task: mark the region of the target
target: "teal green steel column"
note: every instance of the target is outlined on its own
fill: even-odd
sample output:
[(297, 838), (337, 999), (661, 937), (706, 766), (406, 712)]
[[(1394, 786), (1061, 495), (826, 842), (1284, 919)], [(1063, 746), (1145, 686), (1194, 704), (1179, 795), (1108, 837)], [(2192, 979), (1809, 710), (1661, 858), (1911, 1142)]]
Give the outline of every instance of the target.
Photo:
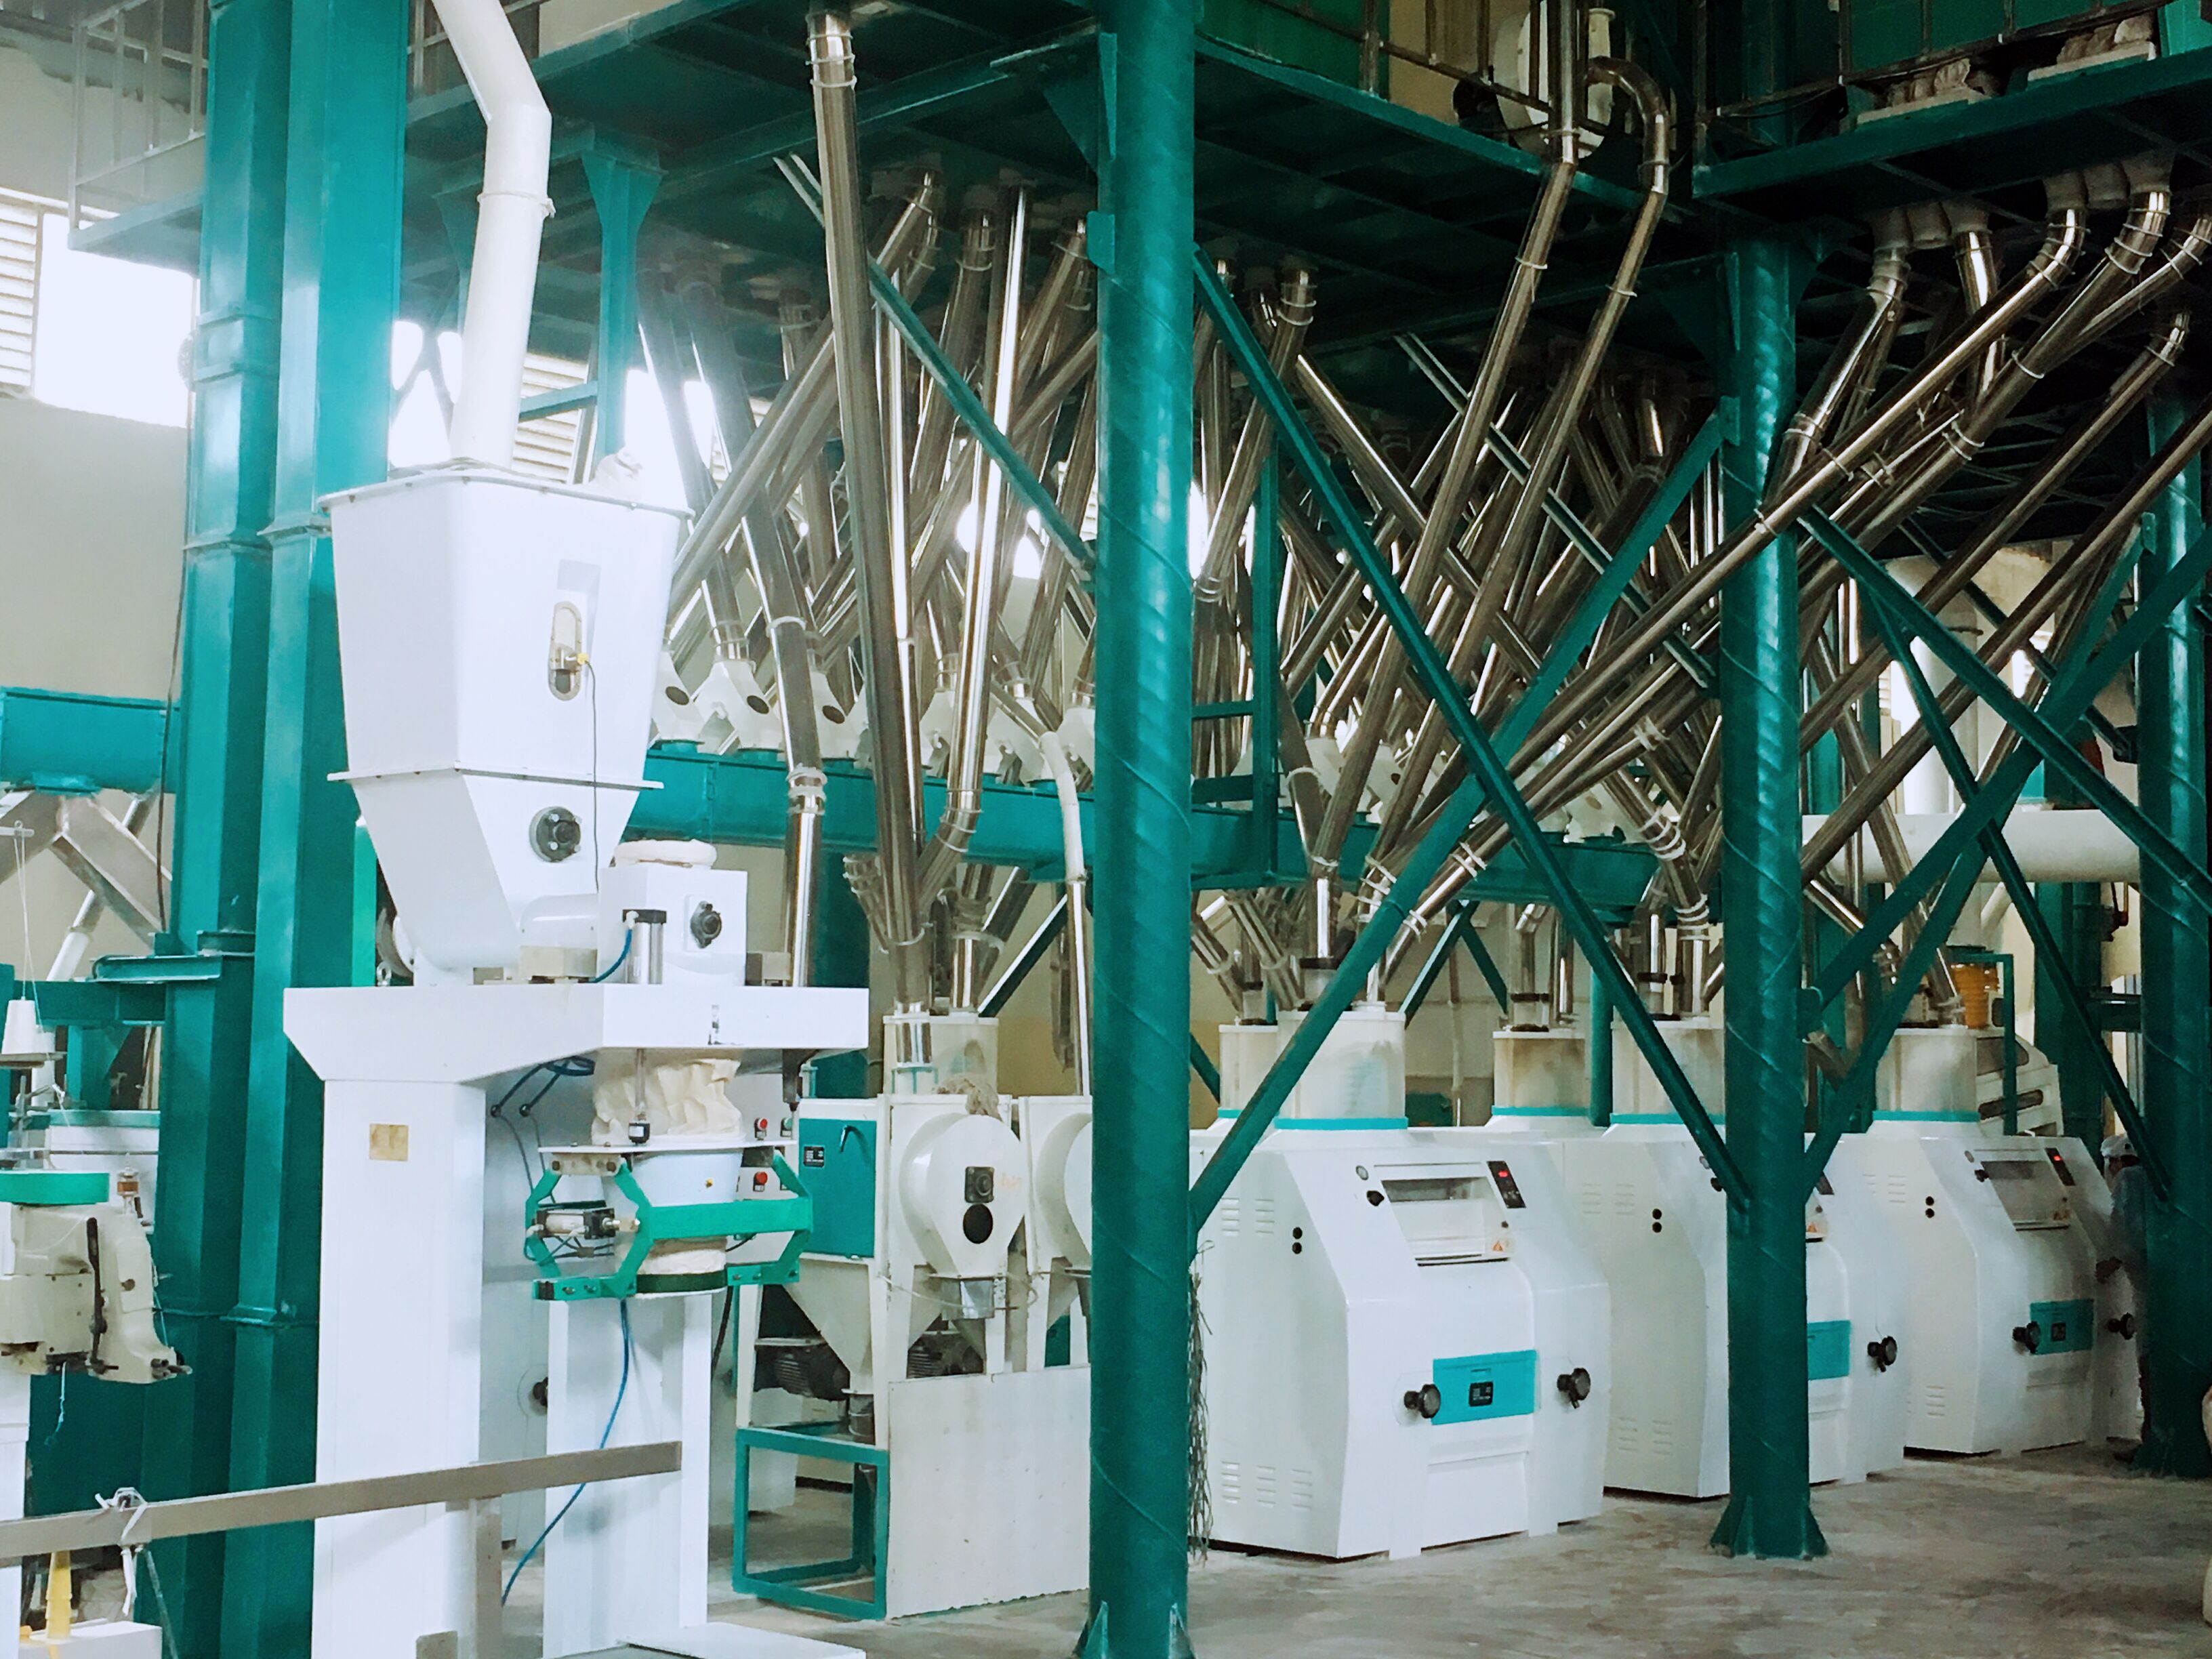
[[(219, 1492), (228, 1487), (234, 1346), (228, 1316), (236, 1298), (243, 1157), (240, 1103), (246, 1091), (269, 624), (269, 549), (264, 533), (272, 514), (283, 266), (290, 14), (286, 0), (213, 0), (209, 16), (208, 125), (200, 247), (200, 307), (192, 347), (193, 394), (178, 682), (168, 765), (174, 793), (170, 929), (186, 949), (222, 951), (226, 969), (217, 980), (174, 988), (161, 1051), (160, 1171), (154, 1240), (167, 1333), (191, 1374), (145, 1392), (145, 1453), (139, 1485), (150, 1498)], [(225, 1540), (212, 1536), (156, 1547), (155, 1555), (181, 1659), (218, 1659)]]
[[(2100, 1158), (2106, 1114), (2106, 1091), (2101, 1069), (2087, 1037), (2067, 1016), (2062, 981), (2070, 981), (2085, 996), (2106, 988), (2103, 969), (2104, 905), (2101, 888), (2093, 883), (2039, 883), (2035, 889), (2036, 905), (2060, 948), (2055, 952), (2038, 951), (2035, 962), (2035, 1043), (2057, 1072), (2063, 1133), (2081, 1139), (2093, 1158)], [(2079, 807), (2085, 804), (2069, 781), (2048, 767), (2042, 773), (2045, 797), (2051, 807)]]
[[(283, 997), (288, 987), (347, 984), (353, 974), (356, 804), (349, 787), (329, 778), (346, 766), (331, 551), (322, 495), (385, 477), (390, 419), (389, 343), (398, 298), (409, 6), (406, 0), (295, 0), (279, 412), (251, 1074), (245, 1109), (246, 1188), (240, 1255), (231, 1478), (239, 1489), (312, 1480), (314, 1468), (321, 1139), (319, 1085), (283, 1034)], [(312, 1529), (304, 1526), (236, 1534), (228, 1543), (223, 1659), (289, 1659), (307, 1650), (313, 1570)]]
[(1097, 621), (1097, 724), (1094, 1050), (1115, 1058), (1096, 1078), (1091, 1516), (1091, 1618), (1082, 1650), (1095, 1659), (1170, 1659), (1186, 1652), (1188, 1478), (1188, 1110), (1192, 602), (1187, 524), (1192, 453), (1194, 9), (1182, 0), (1106, 0), (1101, 57), (1110, 146), (1101, 187), (1106, 246), (1091, 244), (1101, 262), (1101, 499)]
[[(2144, 1340), (2148, 1376), (2145, 1433), (2136, 1467), (2197, 1479), (2212, 1474), (2200, 1407), (2212, 1380), (2212, 961), (2208, 961), (2204, 913), (2146, 857), (2142, 875), (2142, 1112), (2173, 1184), (2167, 1201), (2151, 1206)], [(2205, 646), (2197, 605), (2185, 604), (2169, 616), (2136, 659), (2142, 805), (2146, 815), (2200, 865), (2207, 856)], [(2147, 586), (2174, 566), (2203, 531), (2199, 462), (2188, 466), (2167, 491), (2149, 525), (2150, 540), (2139, 579)], [(2163, 395), (2153, 404), (2153, 441), (2162, 441), (2189, 416), (2185, 404)]]
[(1587, 1007), (1586, 1059), (1588, 1086), (1587, 1116), (1591, 1125), (1601, 1128), (1610, 1127), (1614, 1114), (1615, 1076), (1613, 1054), (1614, 1017), (1612, 1000), (1601, 975), (1592, 975)]
[[(1798, 1026), (1801, 979), (1800, 663), (1795, 539), (1784, 536), (1726, 586), (1722, 597), (1721, 645), (1723, 857), (1720, 879), (1728, 970), (1724, 1074), (1727, 1144), (1751, 1189), (1748, 1203), (1730, 1206), (1728, 1219), (1730, 1501), (1712, 1542), (1732, 1553), (1796, 1559), (1826, 1553), (1810, 1505), (1803, 1183), (1804, 1057)], [(1796, 395), (1795, 309), (1801, 286), (1797, 248), (1779, 238), (1749, 238), (1731, 248), (1726, 263), (1734, 334), (1729, 381), (1738, 403), (1739, 434), (1723, 458), (1729, 521), (1738, 522), (1756, 507), (1769, 456)]]

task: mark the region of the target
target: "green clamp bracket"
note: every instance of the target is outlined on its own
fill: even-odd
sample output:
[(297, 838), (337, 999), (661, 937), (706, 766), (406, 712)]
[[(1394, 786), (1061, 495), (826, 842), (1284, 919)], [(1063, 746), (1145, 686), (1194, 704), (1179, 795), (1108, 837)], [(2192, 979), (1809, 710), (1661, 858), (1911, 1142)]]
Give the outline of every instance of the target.
[[(554, 1198), (563, 1172), (550, 1164), (526, 1198), (524, 1249), (539, 1273), (534, 1292), (540, 1301), (575, 1301), (695, 1291), (753, 1285), (787, 1284), (793, 1281), (813, 1224), (813, 1201), (781, 1152), (774, 1155), (771, 1165), (784, 1189), (775, 1196), (737, 1198), (723, 1202), (655, 1206), (637, 1182), (629, 1154), (609, 1149), (617, 1161), (611, 1177), (617, 1190), (634, 1206), (634, 1234), (628, 1251), (612, 1271), (597, 1273), (565, 1272), (562, 1263), (577, 1258), (556, 1253), (553, 1241), (570, 1238), (611, 1246), (619, 1229), (562, 1235), (548, 1232), (546, 1219), (563, 1213), (579, 1217), (605, 1210), (603, 1205)], [(781, 1252), (771, 1261), (727, 1264), (699, 1281), (640, 1273), (653, 1249), (664, 1243), (726, 1240), (744, 1241), (781, 1231), (791, 1235)]]

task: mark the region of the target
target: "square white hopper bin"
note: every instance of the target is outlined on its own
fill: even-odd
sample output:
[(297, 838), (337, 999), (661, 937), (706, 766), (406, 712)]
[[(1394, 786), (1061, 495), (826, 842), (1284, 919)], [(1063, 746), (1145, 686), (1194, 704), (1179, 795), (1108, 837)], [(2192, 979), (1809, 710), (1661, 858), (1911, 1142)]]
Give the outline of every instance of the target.
[(350, 781), (417, 959), (449, 975), (516, 965), (524, 943), (588, 945), (599, 871), (622, 836), (640, 787), (681, 514), (489, 470), (453, 469), (414, 475), (330, 497)]

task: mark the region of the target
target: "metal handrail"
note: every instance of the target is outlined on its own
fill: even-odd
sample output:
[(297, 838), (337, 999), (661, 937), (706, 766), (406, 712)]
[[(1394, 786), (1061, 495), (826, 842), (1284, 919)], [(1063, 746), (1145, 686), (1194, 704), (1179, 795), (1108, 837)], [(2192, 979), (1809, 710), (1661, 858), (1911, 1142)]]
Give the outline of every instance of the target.
[[(206, 125), (209, 62), (207, 0), (121, 0), (79, 20), (74, 28), (72, 168), (68, 213), (72, 230), (84, 225), (88, 216), (82, 198), (85, 186), (112, 179), (204, 141)], [(94, 64), (106, 61), (106, 88), (111, 94), (105, 163), (94, 166), (88, 157), (88, 91), (95, 86)], [(183, 20), (189, 44), (172, 46), (173, 21)]]
[(166, 1540), (436, 1504), (470, 1511), (476, 1558), (465, 1629), (427, 1634), (417, 1642), (417, 1655), (451, 1656), (451, 1659), (495, 1659), (499, 1653), (503, 1532), (495, 1500), (507, 1494), (678, 1473), (684, 1462), (681, 1442), (664, 1441), (399, 1474), (160, 1501), (119, 1501), (97, 1510), (0, 1522), (0, 1566), (33, 1557), (107, 1547), (131, 1549)]

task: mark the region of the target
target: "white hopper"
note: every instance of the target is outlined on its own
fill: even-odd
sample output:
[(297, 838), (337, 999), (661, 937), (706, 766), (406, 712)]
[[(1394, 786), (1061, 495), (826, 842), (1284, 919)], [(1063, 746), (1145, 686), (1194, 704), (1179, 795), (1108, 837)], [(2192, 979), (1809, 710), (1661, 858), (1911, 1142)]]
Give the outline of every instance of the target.
[(414, 475), (330, 498), (350, 781), (423, 977), (449, 977), (517, 965), (525, 943), (587, 947), (600, 870), (621, 838), (640, 788), (680, 514), (483, 469), (450, 469)]

